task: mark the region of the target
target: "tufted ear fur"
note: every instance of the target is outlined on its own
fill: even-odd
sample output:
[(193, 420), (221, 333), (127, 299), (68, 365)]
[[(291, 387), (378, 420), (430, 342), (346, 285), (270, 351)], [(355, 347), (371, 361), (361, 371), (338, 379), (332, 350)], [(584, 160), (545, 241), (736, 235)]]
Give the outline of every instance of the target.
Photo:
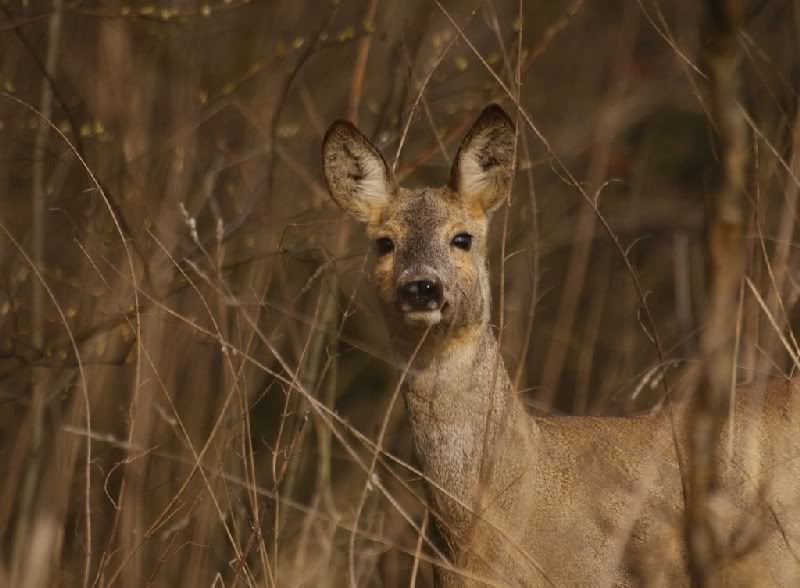
[(513, 179), (515, 129), (511, 120), (501, 107), (492, 103), (484, 109), (461, 143), (451, 172), (450, 187), (466, 201), (486, 213), (490, 212), (499, 206), (508, 195)]
[(338, 120), (331, 124), (323, 140), (323, 171), (332, 198), (343, 210), (359, 221), (365, 222), (385, 205), (396, 188), (388, 166), (380, 153), (362, 133), (350, 121)]

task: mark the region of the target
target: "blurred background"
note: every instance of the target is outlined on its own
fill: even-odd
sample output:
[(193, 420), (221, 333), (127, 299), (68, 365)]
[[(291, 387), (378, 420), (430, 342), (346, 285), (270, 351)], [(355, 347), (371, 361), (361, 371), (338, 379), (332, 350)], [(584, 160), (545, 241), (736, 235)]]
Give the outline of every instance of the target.
[[(509, 370), (533, 412), (560, 414), (626, 414), (651, 408), (662, 398), (661, 380), (694, 365), (705, 288), (704, 219), (707, 200), (719, 175), (702, 58), (706, 15), (693, 1), (397, 0), (152, 2), (3, 0), (0, 4), (0, 502), (0, 586), (71, 586), (430, 585), (435, 555), (427, 540), (429, 519), (401, 402), (394, 405), (373, 478), (366, 480), (379, 431), (399, 376), (369, 281), (370, 246), (360, 228), (332, 204), (321, 176), (320, 142), (332, 119), (349, 117), (375, 142), (406, 185), (445, 183), (458, 142), (488, 102), (501, 103), (520, 128), (519, 168), (510, 205), (495, 212), (490, 251), (494, 322)], [(748, 280), (740, 297), (738, 380), (743, 382), (790, 374), (794, 364), (798, 257), (794, 239), (800, 170), (798, 109), (800, 4), (751, 0), (740, 42), (742, 93), (750, 140), (745, 241)], [(367, 498), (358, 520), (354, 517), (365, 486)]]

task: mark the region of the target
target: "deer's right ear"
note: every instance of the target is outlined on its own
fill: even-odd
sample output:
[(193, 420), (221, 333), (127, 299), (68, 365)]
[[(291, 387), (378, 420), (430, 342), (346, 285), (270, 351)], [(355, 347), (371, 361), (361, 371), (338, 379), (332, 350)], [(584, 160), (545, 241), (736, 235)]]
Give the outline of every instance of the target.
[(491, 104), (484, 109), (462, 142), (451, 171), (450, 187), (466, 201), (487, 214), (496, 208), (507, 198), (513, 182), (515, 150), (515, 132), (513, 123), (506, 113), (497, 104)]
[(359, 221), (366, 222), (385, 205), (396, 189), (388, 166), (380, 153), (362, 133), (349, 121), (337, 120), (330, 126), (323, 140), (323, 170), (331, 197), (343, 210)]

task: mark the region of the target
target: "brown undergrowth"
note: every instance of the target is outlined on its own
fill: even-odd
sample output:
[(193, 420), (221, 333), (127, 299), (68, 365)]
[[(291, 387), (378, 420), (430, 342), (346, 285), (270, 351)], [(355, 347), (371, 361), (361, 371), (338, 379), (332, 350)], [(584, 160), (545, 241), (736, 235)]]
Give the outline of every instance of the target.
[[(534, 412), (626, 414), (654, 407), (677, 371), (696, 364), (705, 297), (705, 203), (720, 178), (704, 62), (703, 14), (693, 2), (452, 2), (261, 2), (242, 0), (178, 3), (33, 1), (0, 3), (0, 475), (0, 586), (72, 586), (429, 585), (434, 565), (442, 565), (400, 402), (386, 415), (403, 368), (394, 361), (365, 272), (370, 245), (329, 202), (319, 166), (321, 137), (332, 119), (350, 115), (385, 153), (397, 154), (396, 175), (409, 183), (443, 184), (458, 142), (484, 104), (497, 100), (518, 120), (518, 170), (511, 202), (497, 213), (492, 239), (493, 313), (511, 378)], [(737, 42), (749, 160), (744, 184), (743, 261), (746, 280), (738, 294), (736, 376), (740, 383), (793, 374), (800, 354), (795, 337), (798, 256), (794, 242), (798, 195), (797, 16), (790, 5), (755, 2), (748, 6)]]

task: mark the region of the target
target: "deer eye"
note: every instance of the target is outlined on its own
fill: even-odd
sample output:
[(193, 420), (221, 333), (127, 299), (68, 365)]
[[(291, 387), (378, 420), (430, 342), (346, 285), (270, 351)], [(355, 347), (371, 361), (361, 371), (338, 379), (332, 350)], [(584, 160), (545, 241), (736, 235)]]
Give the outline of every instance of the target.
[(467, 233), (459, 233), (452, 239), (451, 244), (456, 247), (465, 251), (469, 251), (471, 247), (473, 236)]
[(378, 256), (382, 256), (386, 255), (394, 250), (394, 242), (389, 237), (383, 237), (379, 238), (375, 241), (376, 249)]

